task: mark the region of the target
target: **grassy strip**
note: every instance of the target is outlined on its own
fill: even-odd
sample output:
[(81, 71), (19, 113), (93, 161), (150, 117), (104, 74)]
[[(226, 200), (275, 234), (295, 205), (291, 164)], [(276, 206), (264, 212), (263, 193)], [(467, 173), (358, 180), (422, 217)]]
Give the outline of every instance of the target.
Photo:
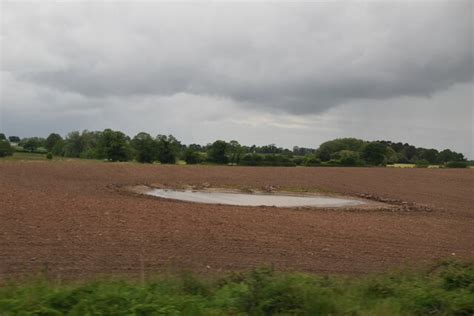
[(11, 283), (0, 287), (0, 315), (265, 315), (474, 315), (474, 263), (450, 262), (441, 263), (423, 271), (388, 274), (358, 278), (321, 277), (297, 273), (283, 273), (275, 272), (270, 269), (259, 269), (243, 274), (233, 274), (217, 280), (198, 278), (190, 274), (162, 277), (144, 283), (128, 281), (107, 280), (58, 285), (44, 280), (38, 280), (25, 283)]

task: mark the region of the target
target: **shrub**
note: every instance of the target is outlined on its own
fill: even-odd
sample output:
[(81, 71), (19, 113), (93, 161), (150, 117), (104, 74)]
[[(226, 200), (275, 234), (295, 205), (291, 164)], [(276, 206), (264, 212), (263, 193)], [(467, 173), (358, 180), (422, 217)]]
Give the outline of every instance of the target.
[(445, 164), (446, 169), (447, 168), (468, 168), (469, 166), (468, 162), (462, 161), (450, 161)]
[(50, 160), (54, 157), (53, 156), (51, 152), (48, 152), (46, 156), (47, 159)]

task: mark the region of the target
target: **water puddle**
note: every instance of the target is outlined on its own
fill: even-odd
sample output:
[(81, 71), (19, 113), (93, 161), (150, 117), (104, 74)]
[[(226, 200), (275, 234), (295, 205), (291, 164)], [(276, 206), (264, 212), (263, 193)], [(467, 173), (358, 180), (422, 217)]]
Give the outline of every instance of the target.
[(245, 206), (265, 206), (288, 207), (340, 207), (359, 206), (367, 203), (359, 200), (342, 198), (315, 196), (296, 196), (268, 194), (253, 194), (235, 193), (213, 192), (185, 190), (155, 189), (151, 189), (141, 193), (162, 198), (191, 202), (213, 204), (219, 204)]

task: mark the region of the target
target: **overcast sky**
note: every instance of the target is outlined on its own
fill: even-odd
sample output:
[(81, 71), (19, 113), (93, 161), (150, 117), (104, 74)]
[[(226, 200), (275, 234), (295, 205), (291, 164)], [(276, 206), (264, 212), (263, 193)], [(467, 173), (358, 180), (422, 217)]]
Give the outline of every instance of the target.
[(74, 130), (111, 128), (121, 130), (132, 136), (141, 131), (157, 134), (172, 134), (185, 143), (206, 143), (219, 139), (235, 139), (244, 144), (274, 144), (287, 147), (297, 146), (317, 147), (321, 142), (338, 137), (356, 137), (369, 140), (384, 139), (440, 149), (451, 148), (473, 158), (473, 97), (473, 1), (420, 1), (232, 2), (163, 3), (146, 1), (122, 2), (75, 1), (63, 2), (1, 2), (1, 85), (0, 130), (8, 135), (31, 136), (46, 136), (51, 132), (67, 133)]

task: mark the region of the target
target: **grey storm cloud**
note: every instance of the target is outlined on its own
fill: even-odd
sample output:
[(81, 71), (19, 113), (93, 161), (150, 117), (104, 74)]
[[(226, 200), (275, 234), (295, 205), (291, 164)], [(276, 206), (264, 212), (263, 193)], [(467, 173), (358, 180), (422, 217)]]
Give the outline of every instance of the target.
[(299, 114), (318, 113), (347, 102), (368, 99), (382, 100), (406, 96), (428, 96), (457, 84), (473, 81), (473, 51), (472, 1), (356, 2), (280, 3), (153, 3), (149, 2), (57, 3), (3, 3), (2, 70), (18, 81), (95, 99), (116, 97), (167, 96), (182, 93), (232, 99), (238, 106), (259, 108), (263, 111)]

